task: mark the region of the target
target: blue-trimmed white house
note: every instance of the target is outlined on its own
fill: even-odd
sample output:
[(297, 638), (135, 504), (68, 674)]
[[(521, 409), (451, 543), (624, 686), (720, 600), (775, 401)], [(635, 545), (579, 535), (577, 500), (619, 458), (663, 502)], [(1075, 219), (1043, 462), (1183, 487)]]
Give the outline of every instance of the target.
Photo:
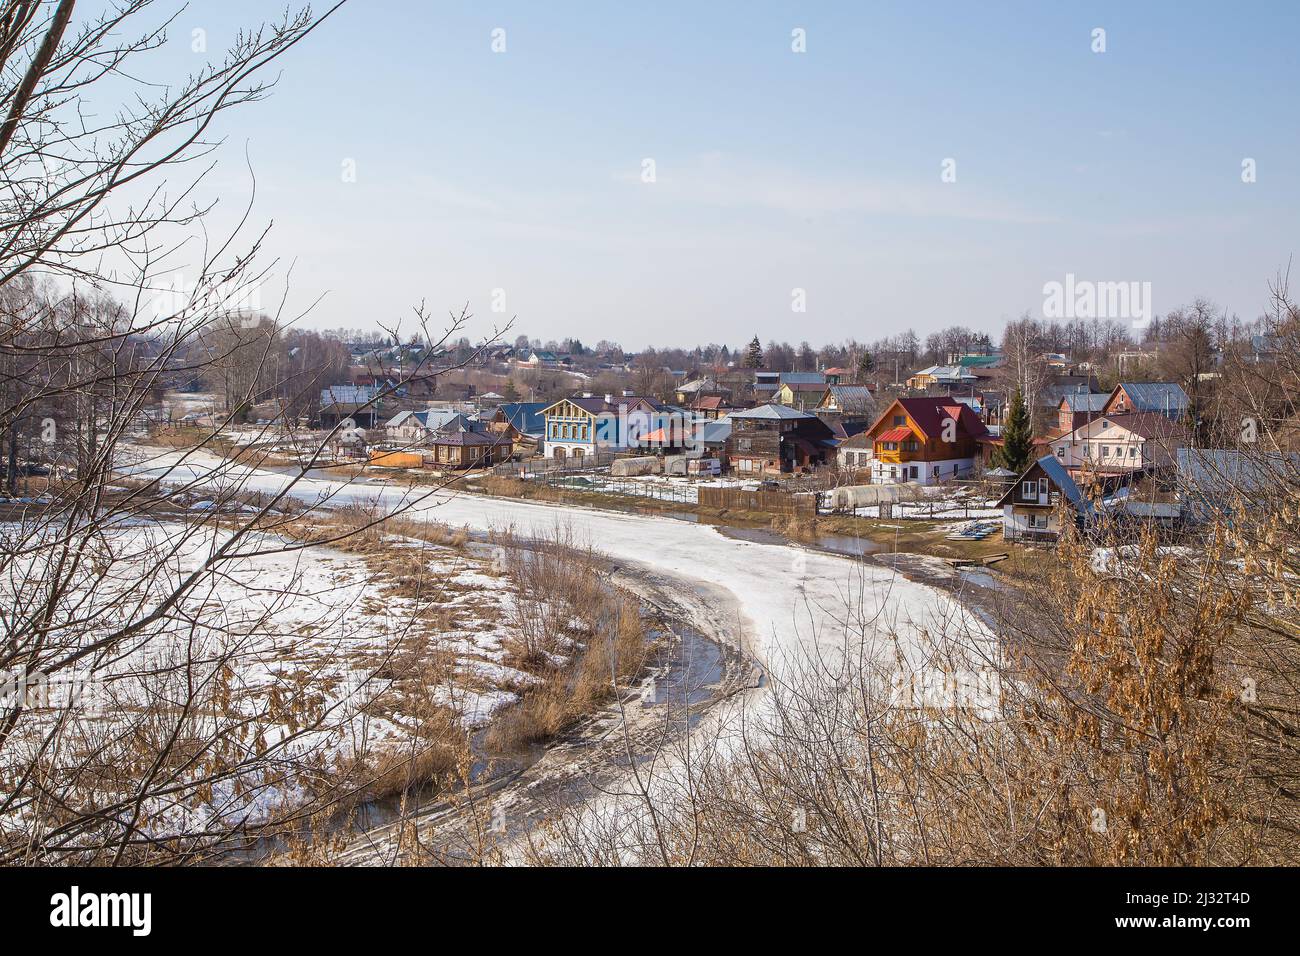
[(541, 411), (545, 421), (543, 455), (555, 459), (582, 458), (599, 454), (620, 451), (636, 446), (640, 436), (648, 434), (662, 426), (666, 406), (652, 399), (636, 396), (614, 396), (606, 393), (602, 398), (587, 394), (559, 400)]

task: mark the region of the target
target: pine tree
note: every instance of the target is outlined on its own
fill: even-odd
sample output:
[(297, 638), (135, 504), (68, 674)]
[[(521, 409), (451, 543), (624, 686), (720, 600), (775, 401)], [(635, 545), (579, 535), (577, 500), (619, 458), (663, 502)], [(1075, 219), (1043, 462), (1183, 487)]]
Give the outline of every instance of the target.
[(857, 370), (860, 376), (864, 378), (874, 371), (875, 365), (874, 356), (868, 351), (864, 351), (859, 358), (857, 364)]
[(762, 368), (764, 364), (764, 357), (759, 339), (756, 335), (748, 345), (743, 363), (743, 367), (750, 368)]
[(1018, 387), (1014, 394), (1009, 413), (1002, 431), (1004, 443), (997, 457), (999, 465), (1019, 475), (1030, 466), (1033, 456), (1032, 430), (1027, 408), (1020, 390)]

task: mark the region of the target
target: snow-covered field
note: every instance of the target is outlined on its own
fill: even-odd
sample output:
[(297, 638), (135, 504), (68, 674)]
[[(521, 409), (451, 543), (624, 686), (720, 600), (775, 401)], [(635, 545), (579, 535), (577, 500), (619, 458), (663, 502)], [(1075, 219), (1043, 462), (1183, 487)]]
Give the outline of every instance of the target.
[[(327, 770), (355, 758), (371, 759), (419, 737), (419, 725), (439, 711), (469, 727), (480, 726), (537, 678), (504, 663), (517, 620), (514, 589), (488, 554), (389, 535), (381, 551), (402, 553), (425, 569), (432, 587), (418, 597), (402, 593), (361, 555), (322, 546), (296, 550), (293, 540), (262, 533), (249, 534), (237, 544), (238, 556), (203, 571), (206, 558), (230, 539), (230, 531), (203, 524), (132, 522), (110, 527), (85, 543), (57, 619), (45, 623), (54, 659), (73, 654), (131, 623), (161, 612), (149, 626), (55, 677), (51, 709), (31, 711), (6, 751), (11, 759), (21, 759), (26, 745), (36, 748), (64, 702), (59, 695), (70, 679), (89, 681), (79, 688), (77, 738), (63, 737), (71, 755), (124, 732), (151, 713), (193, 712), (184, 733), (229, 737), (236, 763), (242, 750), (280, 748), (277, 765)], [(187, 826), (215, 812), (258, 815), (295, 800), (296, 784), (252, 785), (235, 775), (206, 800), (148, 807), (154, 833)], [(39, 608), (58, 549), (46, 548), (7, 561), (0, 579), (0, 603), (15, 628)], [(166, 604), (182, 581), (198, 571), (198, 581), (173, 607)], [(17, 526), (0, 524), (0, 538), (15, 534)]]
[[(737, 540), (709, 527), (672, 519), (444, 491), (318, 478), (301, 479), (290, 493), (301, 501), (326, 507), (376, 502), (391, 510), (405, 508), (408, 515), (427, 515), (443, 523), (482, 531), (512, 529), (522, 537), (543, 537), (561, 525), (614, 560), (638, 563), (668, 574), (688, 588), (691, 581), (703, 581), (732, 595), (741, 614), (752, 652), (768, 669), (778, 669), (783, 657), (841, 653), (846, 638), (863, 637), (883, 653), (891, 653), (896, 635), (904, 646), (922, 644), (927, 634), (963, 632), (984, 635), (983, 625), (944, 591), (906, 579), (889, 568), (798, 547)], [(179, 453), (159, 451), (130, 466), (136, 474), (156, 476), (170, 482), (190, 481), (237, 484), (247, 491), (278, 492), (289, 480), (284, 475), (230, 464), (204, 453), (183, 458)]]

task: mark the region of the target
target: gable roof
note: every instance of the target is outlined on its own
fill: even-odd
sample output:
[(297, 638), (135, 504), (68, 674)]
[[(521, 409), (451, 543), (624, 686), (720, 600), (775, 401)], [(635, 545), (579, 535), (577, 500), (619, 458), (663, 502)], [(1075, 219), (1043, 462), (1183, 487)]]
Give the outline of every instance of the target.
[(1122, 388), (1136, 411), (1158, 412), (1186, 410), (1190, 403), (1189, 397), (1178, 383), (1130, 383), (1120, 382), (1110, 396), (1112, 400)]
[(717, 384), (715, 380), (710, 377), (706, 377), (698, 379), (678, 385), (675, 391), (684, 394), (693, 394), (702, 390), (713, 390), (717, 388)]
[(826, 390), (826, 394), (823, 398), (823, 405), (828, 397), (833, 397), (843, 411), (868, 412), (875, 407), (875, 398), (867, 386), (859, 385), (829, 385)]
[(956, 420), (961, 428), (974, 438), (986, 437), (988, 433), (986, 426), (968, 405), (960, 403), (952, 396), (934, 396), (927, 397), (895, 399), (884, 411), (869, 430), (874, 431), (891, 412), (896, 404), (901, 407), (925, 438), (935, 438), (941, 435), (944, 421), (950, 418)]
[(618, 413), (623, 405), (630, 411), (639, 405), (643, 405), (656, 412), (665, 406), (655, 400), (639, 396), (609, 396), (613, 400), (607, 402), (604, 396), (579, 397), (563, 398), (546, 405), (541, 413), (545, 415), (562, 402), (567, 402), (592, 415), (611, 413)]
[(1089, 515), (1093, 513), (1092, 504), (1086, 499), (1070, 474), (1054, 455), (1049, 454), (1041, 457), (1013, 482), (1009, 486), (1004, 494), (997, 502), (997, 507), (1004, 507), (1019, 489), (1022, 482), (1028, 479), (1035, 469), (1040, 470), (1067, 500), (1076, 508)]
[(320, 402), (322, 406), (337, 405), (363, 405), (372, 401), (378, 395), (378, 389), (373, 386), (343, 385), (333, 385), (322, 389)]
[(732, 429), (730, 419), (723, 419), (706, 422), (697, 434), (698, 440), (706, 444), (715, 444), (724, 443), (730, 436)]
[(480, 423), (462, 414), (457, 414), (436, 427), (437, 432), (448, 434), (480, 431)]
[(411, 410), (400, 412), (384, 424), (385, 428), (421, 426), (429, 430), (435, 430), (455, 418), (460, 417), (458, 413), (452, 409), (436, 408), (417, 411)]
[(1100, 412), (1110, 397), (1109, 393), (1073, 392), (1063, 395), (1057, 406), (1064, 405), (1069, 412)]
[(730, 415), (730, 419), (779, 420), (807, 419), (816, 418), (812, 414), (794, 409), (787, 406), (771, 403), (767, 403), (752, 409), (734, 412)]
[(1076, 435), (1089, 429), (1106, 427), (1105, 423), (1125, 429), (1145, 440), (1185, 437), (1186, 429), (1178, 422), (1172, 420), (1162, 414), (1154, 412), (1128, 412), (1119, 414), (1101, 414), (1089, 421), (1081, 424), (1072, 430), (1063, 430), (1047, 439), (1051, 441)]
[(1092, 394), (1092, 389), (1089, 384), (1053, 384), (1042, 387), (1036, 394), (1035, 403), (1037, 407), (1049, 407), (1059, 408), (1061, 401), (1068, 395), (1085, 395)]
[(464, 446), (493, 445), (498, 443), (505, 444), (502, 439), (473, 431), (455, 431), (451, 432), (438, 432), (431, 440), (434, 445)]
[(545, 402), (517, 402), (499, 404), (497, 411), (504, 419), (508, 423), (521, 433), (531, 435), (542, 435), (545, 430), (545, 421), (541, 411), (548, 406)]

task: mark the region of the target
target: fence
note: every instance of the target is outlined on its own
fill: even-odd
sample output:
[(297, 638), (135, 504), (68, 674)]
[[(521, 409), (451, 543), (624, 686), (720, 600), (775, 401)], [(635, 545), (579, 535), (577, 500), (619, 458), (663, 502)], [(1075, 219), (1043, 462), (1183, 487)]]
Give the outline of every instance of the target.
[(560, 474), (572, 474), (591, 471), (594, 469), (608, 467), (613, 460), (620, 456), (611, 452), (598, 452), (577, 457), (553, 458), (534, 457), (520, 461), (508, 462), (495, 466), (493, 470), (495, 474), (510, 477), (539, 477)]
[(780, 491), (755, 491), (707, 486), (700, 486), (697, 491), (699, 504), (704, 507), (731, 510), (759, 511), (777, 514), (811, 517), (817, 515), (817, 494), (798, 495)]

